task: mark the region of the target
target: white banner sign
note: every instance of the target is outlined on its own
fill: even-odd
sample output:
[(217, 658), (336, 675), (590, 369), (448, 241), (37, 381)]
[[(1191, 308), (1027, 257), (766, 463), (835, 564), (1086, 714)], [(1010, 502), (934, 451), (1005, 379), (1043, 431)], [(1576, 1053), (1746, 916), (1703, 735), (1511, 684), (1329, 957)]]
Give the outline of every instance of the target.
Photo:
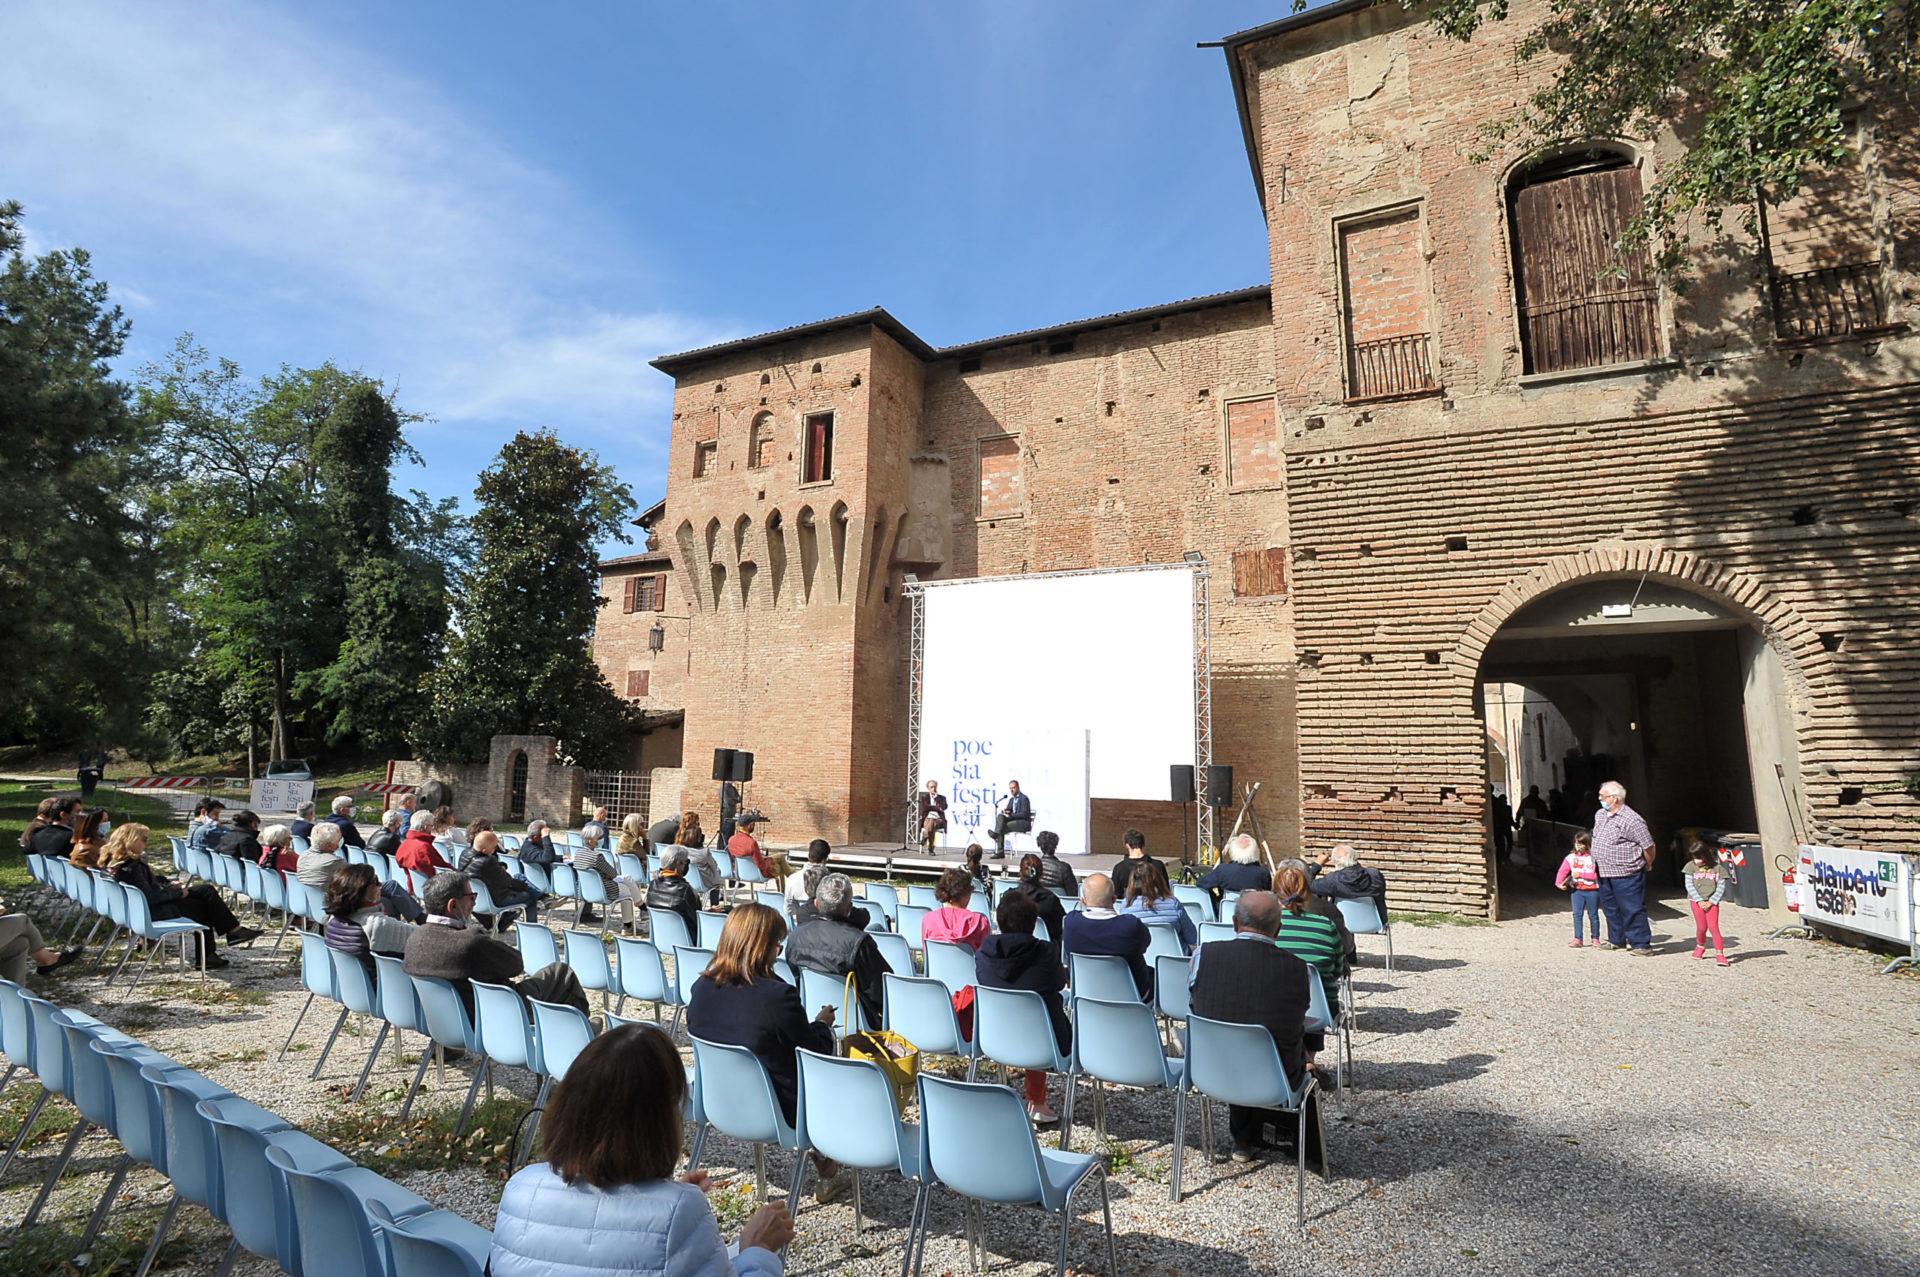
[(990, 834), (996, 814), (1009, 794), (1008, 781), (1018, 781), (1035, 811), (1031, 834), (1050, 829), (1059, 835), (1061, 854), (1080, 854), (1088, 850), (1088, 732), (1084, 729), (986, 730), (922, 736), (920, 778), (938, 780), (948, 799), (948, 829), (941, 839), (943, 846), (962, 846), (977, 841), (991, 852)]
[(1803, 919), (1911, 945), (1914, 939), (1912, 906), (1913, 876), (1912, 861), (1904, 856), (1813, 845), (1800, 845), (1797, 873)]
[(293, 811), (299, 804), (312, 800), (315, 782), (274, 779), (255, 779), (251, 785), (251, 808), (257, 812), (280, 811)]

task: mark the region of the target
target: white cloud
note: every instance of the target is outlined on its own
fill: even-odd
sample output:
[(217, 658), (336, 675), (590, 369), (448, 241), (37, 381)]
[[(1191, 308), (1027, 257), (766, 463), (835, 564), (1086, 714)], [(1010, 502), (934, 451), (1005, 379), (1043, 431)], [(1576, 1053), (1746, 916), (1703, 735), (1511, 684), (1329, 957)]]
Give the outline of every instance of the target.
[(526, 420), (584, 427), (587, 434), (659, 425), (670, 387), (645, 360), (718, 337), (714, 325), (676, 313), (650, 296), (646, 266), (575, 190), (467, 122), (457, 102), (414, 78), (268, 10), (139, 4), (12, 3), (0, 9), (0, 47), (10, 51), (0, 79), (0, 192), (52, 204), (78, 242), (118, 241), (128, 299), (175, 314), (226, 313), (230, 321), (295, 331), (318, 346), (275, 355), (297, 361), (350, 351), (345, 360), (404, 383), (409, 403), (452, 425), (465, 420)]

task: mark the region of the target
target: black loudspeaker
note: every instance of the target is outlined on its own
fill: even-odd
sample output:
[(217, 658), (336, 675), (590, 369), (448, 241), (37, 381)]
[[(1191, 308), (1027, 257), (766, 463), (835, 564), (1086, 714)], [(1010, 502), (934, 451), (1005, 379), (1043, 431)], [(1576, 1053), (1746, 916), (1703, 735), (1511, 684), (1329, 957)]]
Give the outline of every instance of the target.
[(1188, 764), (1175, 764), (1170, 766), (1171, 801), (1184, 804), (1195, 802), (1195, 766)]
[(1207, 769), (1206, 799), (1209, 805), (1223, 808), (1231, 805), (1233, 794), (1233, 769), (1231, 765), (1210, 765)]
[(716, 781), (725, 781), (731, 779), (737, 751), (730, 749), (715, 749), (713, 761), (713, 772), (712, 779)]
[(754, 754), (748, 751), (733, 751), (730, 779), (735, 782), (746, 782), (753, 780)]

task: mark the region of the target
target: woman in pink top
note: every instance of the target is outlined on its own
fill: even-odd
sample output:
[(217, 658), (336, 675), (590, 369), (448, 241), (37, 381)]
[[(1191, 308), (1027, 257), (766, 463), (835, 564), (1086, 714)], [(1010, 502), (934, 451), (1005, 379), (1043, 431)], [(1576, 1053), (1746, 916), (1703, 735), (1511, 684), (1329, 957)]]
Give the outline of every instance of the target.
[(945, 871), (935, 887), (935, 897), (940, 903), (922, 922), (922, 936), (927, 941), (962, 943), (977, 952), (991, 933), (989, 924), (984, 916), (968, 908), (974, 889), (972, 877), (966, 869), (956, 868)]
[(1598, 947), (1600, 943), (1598, 906), (1599, 880), (1596, 862), (1591, 850), (1591, 835), (1583, 831), (1574, 835), (1573, 848), (1564, 859), (1556, 877), (1556, 886), (1570, 891), (1573, 911), (1574, 938), (1568, 946), (1578, 948), (1583, 944), (1583, 917), (1591, 921), (1591, 946)]

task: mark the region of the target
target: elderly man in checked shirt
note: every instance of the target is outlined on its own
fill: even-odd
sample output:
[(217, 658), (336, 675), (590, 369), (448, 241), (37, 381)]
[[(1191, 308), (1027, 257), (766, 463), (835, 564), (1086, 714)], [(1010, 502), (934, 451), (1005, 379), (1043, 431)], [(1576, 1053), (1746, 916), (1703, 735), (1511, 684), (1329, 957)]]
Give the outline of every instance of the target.
[(1655, 854), (1654, 840), (1644, 819), (1624, 803), (1626, 789), (1617, 782), (1608, 781), (1598, 790), (1602, 808), (1595, 816), (1592, 834), (1592, 850), (1599, 872), (1599, 905), (1608, 922), (1608, 949), (1628, 948), (1635, 956), (1651, 956), (1651, 933), (1645, 901), (1647, 879)]

